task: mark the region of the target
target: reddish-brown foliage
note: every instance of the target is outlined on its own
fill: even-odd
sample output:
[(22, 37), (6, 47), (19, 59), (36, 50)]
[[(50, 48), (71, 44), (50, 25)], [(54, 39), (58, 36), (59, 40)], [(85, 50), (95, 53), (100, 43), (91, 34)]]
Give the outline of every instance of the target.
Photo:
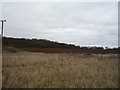
[(81, 53), (94, 54), (100, 54), (113, 53), (118, 53), (118, 50), (90, 50), (78, 49), (74, 49), (60, 48), (23, 48), (21, 49), (26, 50), (32, 52), (37, 52), (50, 53)]

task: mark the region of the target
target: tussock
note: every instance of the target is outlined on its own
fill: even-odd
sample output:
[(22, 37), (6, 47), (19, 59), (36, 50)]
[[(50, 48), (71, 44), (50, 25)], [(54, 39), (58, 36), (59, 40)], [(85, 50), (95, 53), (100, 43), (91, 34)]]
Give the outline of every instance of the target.
[(63, 53), (49, 54), (39, 53), (23, 52), (25, 53), (19, 52), (21, 53), (3, 53), (3, 88), (117, 88), (118, 86), (118, 61), (117, 57), (119, 57), (115, 54), (96, 54), (92, 54), (88, 55), (82, 54), (67, 54)]

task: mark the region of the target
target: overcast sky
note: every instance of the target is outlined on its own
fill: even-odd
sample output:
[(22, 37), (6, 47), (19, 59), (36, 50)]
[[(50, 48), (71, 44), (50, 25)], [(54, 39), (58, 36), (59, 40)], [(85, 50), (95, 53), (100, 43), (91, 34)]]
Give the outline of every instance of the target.
[(5, 29), (4, 34), (4, 36), (9, 37), (26, 38), (30, 38), (47, 39), (53, 41), (55, 41), (83, 46), (96, 46), (94, 45), (106, 47), (104, 46), (114, 47), (118, 46), (118, 3), (112, 2), (95, 2), (74, 2), (76, 3), (70, 2), (62, 2), (64, 3), (56, 2), (45, 2), (47, 3), (40, 2), (36, 3), (32, 2), (26, 2), (28, 3), (23, 2), (19, 3), (15, 2), (5, 2), (7, 3), (2, 3), (2, 15), (3, 19), (6, 19), (7, 21), (4, 25)]

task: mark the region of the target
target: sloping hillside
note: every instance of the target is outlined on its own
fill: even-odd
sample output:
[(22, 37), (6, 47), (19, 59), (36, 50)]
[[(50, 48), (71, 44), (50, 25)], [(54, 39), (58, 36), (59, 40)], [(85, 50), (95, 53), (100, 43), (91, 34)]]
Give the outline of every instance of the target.
[(102, 53), (102, 54), (107, 53), (118, 53), (118, 49), (117, 48), (109, 49), (105, 49), (102, 47), (82, 47), (71, 44), (70, 44), (55, 42), (43, 39), (33, 39), (17, 38), (13, 38), (3, 37), (3, 49), (9, 51), (13, 51), (13, 52), (18, 50), (22, 50), (34, 52), (38, 52), (51, 53), (65, 53), (63, 52), (68, 53), (86, 53), (88, 54), (93, 53), (97, 54)]
[(18, 38), (10, 38), (4, 37), (3, 40), (3, 46), (10, 46), (18, 48), (79, 48), (81, 47), (70, 44), (60, 43), (47, 40), (43, 39), (32, 39)]

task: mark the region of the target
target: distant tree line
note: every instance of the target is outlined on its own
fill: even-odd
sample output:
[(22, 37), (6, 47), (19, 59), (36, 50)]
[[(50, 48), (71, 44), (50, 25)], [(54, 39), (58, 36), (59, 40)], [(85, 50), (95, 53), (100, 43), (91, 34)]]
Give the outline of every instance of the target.
[(81, 48), (78, 46), (76, 46), (72, 44), (68, 44), (55, 42), (43, 39), (32, 39), (18, 38), (11, 38), (3, 37), (3, 46), (12, 46), (18, 48), (29, 48), (27, 47), (32, 48)]
[[(60, 43), (47, 40), (43, 39), (29, 39), (21, 38), (17, 38), (3, 37), (3, 46), (10, 46), (18, 48), (68, 48), (73, 49), (71, 48), (76, 49), (95, 49), (96, 50), (97, 49), (102, 50), (105, 48), (101, 47), (95, 47), (97, 46), (89, 47), (83, 47), (77, 46), (73, 44)], [(114, 50), (118, 48), (113, 48)]]

